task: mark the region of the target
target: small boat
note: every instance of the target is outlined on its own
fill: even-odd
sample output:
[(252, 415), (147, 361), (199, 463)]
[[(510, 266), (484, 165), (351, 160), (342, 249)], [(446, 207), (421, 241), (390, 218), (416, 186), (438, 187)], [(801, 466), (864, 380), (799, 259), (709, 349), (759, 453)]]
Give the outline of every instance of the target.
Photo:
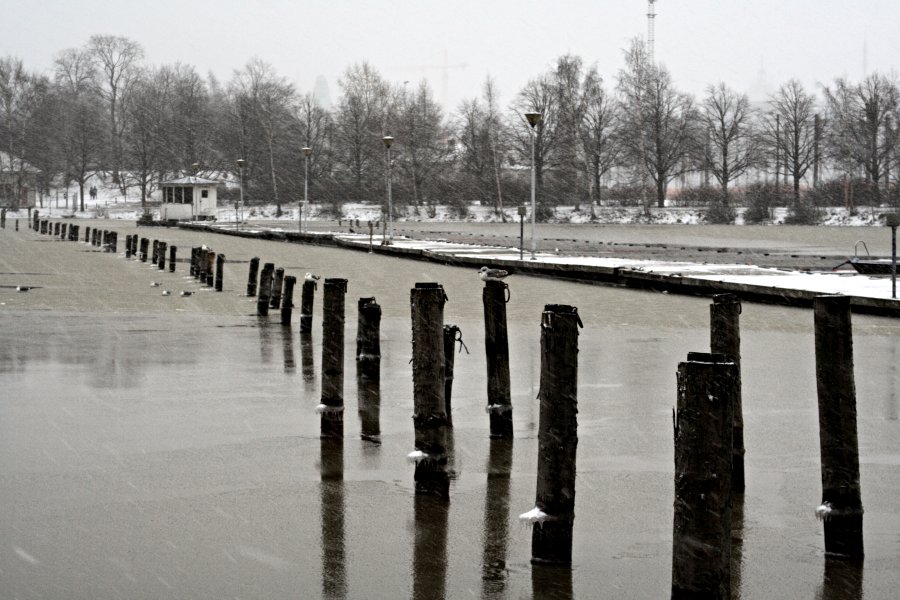
[[(892, 275), (892, 258), (872, 258), (869, 254), (867, 247), (864, 241), (860, 240), (855, 244), (854, 251), (854, 256), (832, 269), (835, 270), (844, 265), (849, 264), (860, 274), (867, 275)], [(858, 252), (858, 248), (861, 244), (868, 255), (864, 258), (860, 258)]]

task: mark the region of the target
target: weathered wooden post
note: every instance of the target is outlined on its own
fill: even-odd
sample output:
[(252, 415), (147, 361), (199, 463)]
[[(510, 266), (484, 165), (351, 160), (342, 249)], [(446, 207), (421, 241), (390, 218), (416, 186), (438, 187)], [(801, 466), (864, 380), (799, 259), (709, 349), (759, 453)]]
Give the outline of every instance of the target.
[(861, 498), (851, 315), (849, 296), (817, 296), (814, 301), (815, 347), (818, 400), (822, 490), (822, 503), (816, 513), (824, 522), (825, 550), (827, 554), (844, 556), (861, 560), (864, 556), (863, 531), (863, 510)]
[(79, 238), (80, 232), (80, 227), (79, 225), (75, 225), (73, 227), (74, 229), (74, 233), (73, 233), (71, 238), (73, 242), (77, 242)]
[(215, 278), (214, 287), (215, 291), (220, 292), (223, 290), (224, 271), (224, 265), (226, 260), (226, 256), (220, 253), (216, 255)]
[(207, 278), (208, 258), (207, 260), (208, 250), (205, 246), (198, 247), (197, 260), (197, 278), (203, 286), (205, 285)]
[(712, 598), (730, 599), (730, 584), (732, 493), (731, 485), (733, 413), (737, 367), (730, 357), (721, 354), (689, 353), (686, 362), (679, 363), (677, 374), (677, 408), (674, 416), (675, 480), (673, 529), (672, 599)]
[(163, 271), (165, 270), (165, 266), (167, 246), (167, 242), (161, 241), (158, 247), (158, 260), (157, 267), (158, 265), (158, 270)]
[(19, 219), (16, 219), (15, 222), (15, 231), (18, 232), (19, 230)]
[(113, 253), (117, 253), (117, 247), (118, 249), (117, 240), (117, 231), (110, 231), (110, 238), (107, 244), (107, 250)]
[(274, 263), (265, 263), (260, 275), (259, 290), (259, 295), (257, 301), (257, 316), (267, 316), (268, 314), (272, 282), (272, 278), (275, 267)]
[(67, 225), (66, 223), (62, 223), (58, 232), (59, 236), (58, 236), (61, 240), (65, 240), (67, 235)]
[(323, 293), (323, 328), (321, 402), (317, 408), (321, 416), (320, 435), (326, 438), (330, 437), (339, 438), (343, 437), (343, 379), (344, 345), (345, 297), (347, 289), (347, 280), (339, 278), (325, 278)]
[(382, 312), (374, 297), (367, 297), (358, 299), (358, 325), (356, 343), (356, 359), (358, 376), (363, 379), (376, 381), (380, 380), (380, 323)]
[(293, 294), (296, 281), (296, 277), (289, 275), (284, 277), (284, 295), (281, 304), (281, 324), (288, 327), (291, 325), (293, 305)]
[(733, 450), (732, 473), (732, 490), (743, 494), (745, 489), (744, 456), (741, 380), (740, 321), (742, 306), (738, 297), (732, 294), (718, 294), (713, 297), (713, 303), (710, 307), (710, 316), (711, 352), (725, 355), (735, 363), (736, 373), (734, 405), (734, 421), (732, 439)]
[(448, 427), (453, 427), (452, 414), (452, 390), (454, 377), (455, 357), (455, 348), (457, 340), (461, 341), (461, 332), (459, 327), (451, 324), (443, 326), (443, 345), (445, 366), (444, 373), (444, 401)]
[(413, 385), (414, 403), (415, 451), (408, 456), (415, 464), (415, 493), (449, 498), (449, 480), (447, 448), (447, 415), (444, 396), (445, 376), (445, 366), (443, 340), (443, 308), (447, 299), (443, 287), (437, 283), (416, 283), (411, 292)]
[(192, 247), (191, 251), (190, 266), (190, 276), (195, 278), (199, 278), (199, 247)]
[(312, 331), (314, 297), (317, 284), (315, 280), (309, 279), (305, 279), (303, 283), (301, 295), (300, 333), (307, 333)]
[(259, 264), (260, 260), (259, 257), (254, 257), (250, 260), (249, 273), (246, 294), (249, 297), (253, 297), (256, 295)]
[(177, 247), (173, 245), (169, 247), (169, 271), (174, 273), (176, 269), (177, 251)]
[(140, 242), (140, 251), (139, 255), (140, 261), (146, 263), (148, 258), (149, 239), (141, 237)]
[[(32, 228), (36, 233), (39, 229), (39, 211), (35, 208), (33, 215), (33, 221)], [(30, 208), (29, 211), (31, 210)]]
[(132, 234), (126, 234), (125, 243), (125, 258), (127, 259), (131, 258), (132, 254)]
[(54, 226), (53, 231), (54, 238), (55, 237), (59, 237), (60, 232), (61, 224), (60, 222), (56, 222), (52, 225)]
[(40, 225), (40, 233), (46, 235), (47, 231), (47, 227), (48, 221), (46, 220), (41, 220)]
[(207, 250), (206, 255), (205, 275), (206, 274), (205, 284), (210, 287), (214, 287), (215, 275), (216, 253), (211, 250)]
[(152, 265), (158, 265), (159, 245), (159, 240), (154, 239), (152, 242), (152, 252), (150, 261)]
[(273, 278), (272, 291), (270, 303), (270, 308), (274, 309), (278, 309), (281, 305), (282, 292), (284, 275), (284, 269), (280, 267), (275, 269)]
[(5, 229), (6, 225), (6, 217), (7, 213), (5, 208), (1, 209), (0, 210), (0, 228), (1, 228)]
[(576, 307), (564, 305), (550, 304), (544, 307), (541, 323), (540, 411), (539, 416), (537, 480), (535, 507), (531, 511), (520, 515), (520, 519), (532, 524), (532, 564), (570, 565), (572, 553), (572, 533), (574, 518), (577, 433), (578, 328), (582, 325)]
[(483, 298), (485, 329), (485, 344), (487, 371), (487, 411), (489, 415), (491, 437), (509, 438), (513, 436), (513, 428), (510, 383), (508, 339), (506, 309), (508, 286), (504, 281), (486, 280), (483, 290)]

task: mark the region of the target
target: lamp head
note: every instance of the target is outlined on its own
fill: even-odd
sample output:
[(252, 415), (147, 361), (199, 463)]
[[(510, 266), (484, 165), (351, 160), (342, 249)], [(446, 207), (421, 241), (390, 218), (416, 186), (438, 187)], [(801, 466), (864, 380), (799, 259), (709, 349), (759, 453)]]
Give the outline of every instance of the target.
[(243, 159), (237, 159), (236, 162), (237, 166), (242, 169), (245, 165), (246, 161)]
[(388, 136), (383, 137), (383, 142), (386, 148), (390, 149), (394, 141), (394, 139), (392, 136), (388, 135)]
[(541, 113), (525, 113), (525, 117), (532, 129), (536, 127), (537, 124), (541, 122), (542, 118)]
[(312, 153), (312, 148), (310, 147), (303, 147), (302, 150), (304, 156), (308, 158)]

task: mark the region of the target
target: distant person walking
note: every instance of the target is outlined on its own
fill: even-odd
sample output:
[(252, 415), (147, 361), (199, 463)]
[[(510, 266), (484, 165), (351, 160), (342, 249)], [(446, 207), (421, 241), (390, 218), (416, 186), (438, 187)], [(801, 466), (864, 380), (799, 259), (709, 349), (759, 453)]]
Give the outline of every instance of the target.
[(91, 199), (96, 201), (97, 195), (97, 190), (96, 186), (92, 186), (89, 191)]

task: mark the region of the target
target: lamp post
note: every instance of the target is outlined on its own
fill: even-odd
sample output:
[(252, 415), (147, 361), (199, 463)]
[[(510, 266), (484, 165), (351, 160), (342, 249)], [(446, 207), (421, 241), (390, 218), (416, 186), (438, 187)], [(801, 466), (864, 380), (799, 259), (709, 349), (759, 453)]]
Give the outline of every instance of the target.
[(299, 215), (299, 222), (300, 232), (303, 232), (302, 217), (303, 206), (308, 204), (308, 175), (309, 159), (312, 153), (312, 147), (303, 147), (302, 150), (304, 154), (305, 160), (304, 192), (304, 201), (300, 204)]
[(243, 202), (243, 169), (246, 161), (243, 159), (237, 159), (236, 163), (239, 169), (240, 183), (240, 192), (239, 209), (236, 213), (235, 221), (236, 229), (239, 229), (239, 224), (242, 217), (244, 200)]
[(391, 181), (392, 177), (391, 152), (391, 146), (395, 139), (389, 135), (382, 138), (387, 151), (387, 188), (388, 210), (388, 240), (386, 245), (391, 245), (393, 241), (392, 208), (392, 198)]
[(530, 127), (529, 131), (531, 136), (532, 149), (531, 166), (531, 260), (536, 260), (536, 239), (535, 234), (536, 212), (536, 182), (535, 159), (535, 128), (542, 119), (541, 113), (525, 113), (525, 117)]
[(892, 298), (896, 299), (897, 254), (896, 232), (899, 225), (900, 227), (900, 214), (896, 213), (891, 213), (886, 215), (886, 225), (890, 227), (892, 231), (892, 243), (891, 266), (892, 294)]

